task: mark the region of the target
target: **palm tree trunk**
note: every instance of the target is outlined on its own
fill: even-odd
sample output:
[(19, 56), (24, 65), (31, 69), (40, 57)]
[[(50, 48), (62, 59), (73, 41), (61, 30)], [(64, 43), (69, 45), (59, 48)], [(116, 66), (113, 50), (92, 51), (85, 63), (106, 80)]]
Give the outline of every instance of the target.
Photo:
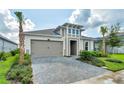
[(24, 50), (25, 52), (24, 47), (24, 34), (22, 26), (22, 23), (20, 21), (19, 26), (19, 47), (20, 51), (19, 60), (19, 64), (23, 64), (24, 62)]
[(102, 47), (104, 56), (106, 53), (105, 42), (105, 37), (103, 35), (103, 45), (102, 43), (103, 46)]

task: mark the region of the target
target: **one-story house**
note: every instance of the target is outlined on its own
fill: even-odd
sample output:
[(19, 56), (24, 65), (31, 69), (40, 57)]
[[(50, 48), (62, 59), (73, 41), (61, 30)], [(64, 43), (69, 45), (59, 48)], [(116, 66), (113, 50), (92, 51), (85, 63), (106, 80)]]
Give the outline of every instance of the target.
[(66, 56), (79, 55), (80, 51), (83, 50), (87, 50), (89, 51), (94, 50), (94, 38), (83, 36), (81, 35), (82, 31), (85, 31), (83, 26), (82, 25), (67, 23), (65, 23), (62, 25), (52, 29), (48, 29), (33, 31), (25, 32), (25, 51), (33, 56), (41, 57), (42, 56)]
[(8, 52), (17, 48), (18, 46), (18, 44), (12, 41), (5, 37), (1, 35), (0, 36), (0, 53), (1, 51), (4, 52)]

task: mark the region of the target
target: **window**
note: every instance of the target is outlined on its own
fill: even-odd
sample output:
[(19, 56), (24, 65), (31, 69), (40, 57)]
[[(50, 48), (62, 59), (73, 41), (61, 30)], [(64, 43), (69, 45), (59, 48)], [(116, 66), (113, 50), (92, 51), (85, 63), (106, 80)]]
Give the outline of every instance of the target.
[(76, 34), (79, 35), (80, 35), (80, 31), (78, 30), (76, 30)]
[(71, 34), (71, 29), (68, 29), (68, 33)]
[(75, 29), (71, 30), (74, 32), (72, 32), (74, 36), (75, 32)]
[(88, 50), (88, 42), (85, 42), (85, 50)]

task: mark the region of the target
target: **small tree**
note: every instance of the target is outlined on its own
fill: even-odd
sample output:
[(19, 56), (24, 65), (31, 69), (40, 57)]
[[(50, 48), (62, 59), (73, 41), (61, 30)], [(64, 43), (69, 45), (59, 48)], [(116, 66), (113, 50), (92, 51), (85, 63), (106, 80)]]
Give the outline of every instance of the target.
[(24, 34), (23, 29), (24, 17), (22, 13), (23, 12), (18, 12), (18, 11), (13, 13), (16, 15), (19, 25), (19, 54), (20, 52), (19, 57), (19, 64), (23, 64), (24, 62), (24, 52), (25, 54), (24, 47)]
[(106, 44), (105, 41), (106, 43), (105, 36), (107, 34), (108, 30), (107, 26), (101, 26), (100, 31), (102, 35), (102, 51), (105, 56), (106, 52)]
[(119, 23), (115, 25), (113, 25), (111, 26), (110, 31), (108, 42), (108, 44), (112, 49), (112, 53), (114, 53), (114, 47), (120, 47), (121, 45), (121, 40), (118, 36), (118, 34), (117, 36), (119, 29), (120, 31), (120, 24)]

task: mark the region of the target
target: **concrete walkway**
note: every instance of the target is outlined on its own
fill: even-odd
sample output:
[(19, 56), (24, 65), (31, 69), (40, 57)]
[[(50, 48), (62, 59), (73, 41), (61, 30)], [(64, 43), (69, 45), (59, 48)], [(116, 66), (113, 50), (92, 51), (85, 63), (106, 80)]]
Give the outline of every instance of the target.
[(97, 76), (89, 79), (83, 80), (73, 83), (74, 84), (124, 84), (124, 70), (116, 72), (109, 72), (102, 75)]
[(81, 62), (77, 60), (74, 59), (76, 58), (68, 57), (38, 57), (34, 58), (32, 58), (33, 77), (33, 82), (39, 84), (63, 84), (72, 83), (78, 81), (83, 80), (96, 76), (103, 74), (107, 72), (109, 72), (109, 71), (102, 68), (87, 64), (83, 62)]

